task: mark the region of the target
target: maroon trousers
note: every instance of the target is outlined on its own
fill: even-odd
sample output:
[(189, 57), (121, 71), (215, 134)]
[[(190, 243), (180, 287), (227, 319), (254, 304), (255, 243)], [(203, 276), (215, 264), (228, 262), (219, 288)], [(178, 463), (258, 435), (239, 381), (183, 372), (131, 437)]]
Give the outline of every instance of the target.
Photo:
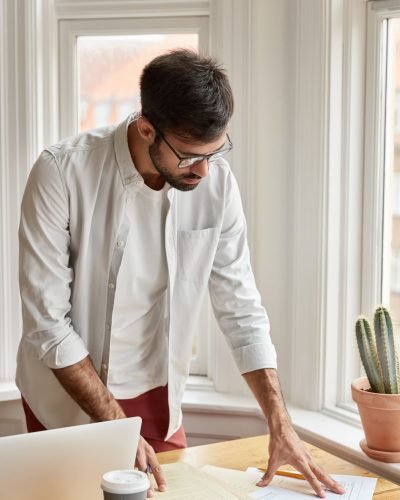
[[(169, 421), (168, 394), (168, 386), (158, 387), (132, 399), (117, 400), (125, 413), (129, 417), (138, 416), (142, 418), (142, 423), (141, 434), (149, 444), (153, 447), (156, 452), (166, 451), (183, 448), (187, 447), (186, 435), (183, 426), (182, 426), (172, 435), (168, 441), (164, 441), (168, 429)], [(22, 397), (23, 408), (25, 413), (27, 428), (28, 432), (34, 432), (46, 430), (36, 417), (26, 402)]]

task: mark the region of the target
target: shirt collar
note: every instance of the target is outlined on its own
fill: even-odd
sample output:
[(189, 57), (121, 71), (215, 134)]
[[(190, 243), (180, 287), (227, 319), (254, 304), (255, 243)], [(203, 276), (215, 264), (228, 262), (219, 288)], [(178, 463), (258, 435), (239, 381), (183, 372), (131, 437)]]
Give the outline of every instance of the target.
[(134, 164), (129, 150), (127, 134), (129, 124), (136, 119), (138, 115), (136, 112), (127, 117), (124, 121), (117, 126), (114, 136), (114, 145), (117, 162), (123, 184), (125, 186), (130, 184), (141, 177)]

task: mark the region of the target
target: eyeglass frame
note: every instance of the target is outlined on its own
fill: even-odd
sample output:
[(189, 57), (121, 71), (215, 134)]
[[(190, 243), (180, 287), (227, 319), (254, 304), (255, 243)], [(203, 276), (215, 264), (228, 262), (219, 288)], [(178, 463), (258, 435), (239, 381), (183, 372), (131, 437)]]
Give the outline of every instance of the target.
[[(167, 140), (164, 135), (159, 128), (150, 122), (156, 131), (169, 148), (179, 160), (177, 168), (181, 168), (179, 169), (192, 167), (198, 163), (206, 159), (208, 163), (214, 161), (213, 158), (217, 159), (221, 157), (230, 152), (233, 148), (233, 144), (230, 138), (228, 132), (226, 135), (228, 143), (228, 147), (212, 153), (206, 155), (186, 156), (182, 157), (175, 149)], [(191, 163), (187, 165), (182, 166), (182, 163), (186, 160), (196, 160)], [(217, 154), (217, 158), (215, 158)]]

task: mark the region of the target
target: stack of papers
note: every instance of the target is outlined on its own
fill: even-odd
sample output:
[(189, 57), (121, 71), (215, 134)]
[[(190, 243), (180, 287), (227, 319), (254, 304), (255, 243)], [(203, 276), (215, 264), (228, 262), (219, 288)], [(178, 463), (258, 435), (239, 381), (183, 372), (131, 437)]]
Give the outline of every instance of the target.
[[(168, 488), (167, 492), (156, 492), (155, 499), (172, 500), (188, 499), (195, 500), (248, 500), (252, 499), (263, 500), (279, 500), (316, 499), (316, 494), (307, 481), (288, 477), (275, 476), (271, 484), (264, 488), (257, 487), (256, 484), (264, 474), (255, 468), (250, 468), (245, 472), (217, 467), (208, 465), (198, 469), (181, 462), (164, 465), (163, 470), (166, 477)], [(345, 494), (339, 495), (326, 490), (326, 499), (359, 500), (371, 500), (376, 486), (377, 479), (361, 476), (339, 475), (332, 475), (346, 490)]]
[(172, 463), (162, 466), (166, 480), (168, 489), (164, 492), (158, 492), (155, 488), (155, 494), (154, 498), (161, 500), (206, 500), (246, 500), (250, 497), (237, 495), (231, 491), (224, 483), (210, 475), (183, 462)]

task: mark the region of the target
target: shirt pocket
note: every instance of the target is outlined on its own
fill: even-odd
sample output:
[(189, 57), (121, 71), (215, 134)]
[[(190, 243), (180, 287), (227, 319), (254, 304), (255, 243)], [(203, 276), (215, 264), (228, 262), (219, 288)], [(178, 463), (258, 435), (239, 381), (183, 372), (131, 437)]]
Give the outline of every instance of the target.
[(177, 278), (192, 282), (203, 283), (208, 281), (211, 272), (219, 237), (219, 227), (196, 230), (178, 230), (177, 235)]

